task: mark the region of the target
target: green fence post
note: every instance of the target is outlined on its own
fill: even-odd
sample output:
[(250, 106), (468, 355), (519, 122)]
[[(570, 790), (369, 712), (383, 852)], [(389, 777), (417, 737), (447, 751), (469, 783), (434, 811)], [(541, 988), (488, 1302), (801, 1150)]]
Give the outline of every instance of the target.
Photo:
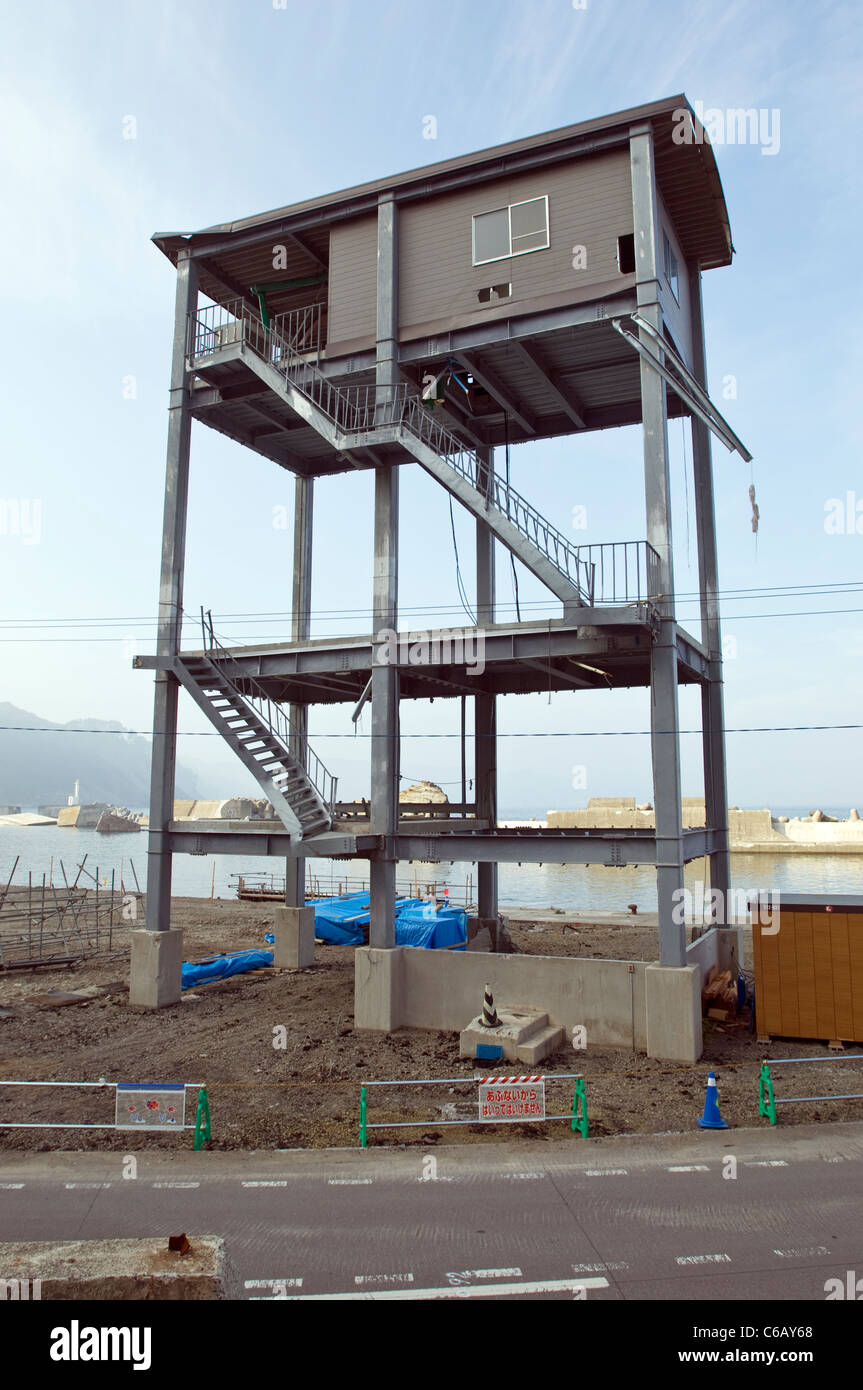
[(195, 1151), (200, 1150), (204, 1142), (211, 1142), (211, 1119), (207, 1088), (204, 1086), (199, 1089), (196, 1117), (194, 1141), (193, 1147)]
[(578, 1077), (576, 1081), (572, 1105), (572, 1123), (571, 1127), (573, 1132), (579, 1132), (583, 1137), (588, 1138), (588, 1117), (586, 1099), (585, 1081), (584, 1077)]
[(367, 1148), (367, 1087), (362, 1085), (360, 1095), (360, 1139), (361, 1147)]
[(768, 1061), (762, 1061), (759, 1079), (759, 1116), (767, 1117), (772, 1125), (776, 1124), (777, 1118), (773, 1087)]

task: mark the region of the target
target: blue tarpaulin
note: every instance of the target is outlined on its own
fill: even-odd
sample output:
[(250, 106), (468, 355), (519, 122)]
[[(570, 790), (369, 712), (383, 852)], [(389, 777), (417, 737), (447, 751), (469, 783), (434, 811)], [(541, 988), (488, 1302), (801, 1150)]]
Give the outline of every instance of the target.
[[(436, 912), (426, 899), (396, 899), (396, 945), (435, 949), (463, 945), (466, 941), (466, 912), (443, 906)], [(315, 907), (315, 936), (331, 944), (363, 944), (370, 924), (370, 900), (368, 892), (336, 898), (309, 900), (306, 905)], [(272, 933), (266, 933), (267, 941), (273, 942)]]
[(210, 957), (200, 961), (182, 963), (182, 989), (186, 989), (202, 983), (273, 965), (273, 952), (254, 949), (249, 950)]

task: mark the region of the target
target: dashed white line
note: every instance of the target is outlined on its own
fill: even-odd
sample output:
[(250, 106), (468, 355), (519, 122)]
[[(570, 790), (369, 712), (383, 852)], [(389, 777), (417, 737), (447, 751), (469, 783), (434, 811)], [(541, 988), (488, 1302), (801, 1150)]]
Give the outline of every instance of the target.
[(705, 1172), (709, 1171), (708, 1165), (700, 1164), (695, 1164), (691, 1165), (674, 1165), (667, 1168), (667, 1172)]
[(201, 1184), (197, 1181), (163, 1181), (152, 1183), (152, 1187), (160, 1189), (166, 1188), (187, 1189), (198, 1188)]
[(78, 1189), (99, 1189), (111, 1187), (111, 1182), (73, 1182), (63, 1184), (67, 1190)]
[(450, 1285), (467, 1284), (473, 1280), (502, 1278), (513, 1279), (524, 1277), (520, 1267), (507, 1268), (476, 1270), (467, 1270), (459, 1272), (447, 1272), (445, 1276)]
[(503, 1174), (500, 1177), (510, 1180), (540, 1180), (545, 1178), (546, 1173), (537, 1171), (529, 1171), (527, 1172), (522, 1172)]
[(359, 1300), (380, 1301), (449, 1299), (481, 1297), (523, 1296), (533, 1294), (564, 1292), (576, 1292), (592, 1288), (608, 1288), (608, 1282), (604, 1277), (589, 1278), (535, 1281), (519, 1283), (493, 1283), (444, 1287), (384, 1289), (359, 1293), (355, 1290), (335, 1293), (288, 1295), (291, 1300), (338, 1301)]
[(612, 1168), (605, 1168), (596, 1170), (585, 1170), (584, 1175), (588, 1177), (597, 1177), (619, 1175), (628, 1175), (628, 1170)]
[(789, 1166), (786, 1160), (755, 1160), (753, 1161), (744, 1161), (744, 1166), (772, 1167), (785, 1166)]
[(719, 1254), (713, 1254), (695, 1255), (680, 1257), (676, 1257), (676, 1263), (680, 1265), (719, 1263), (731, 1263), (731, 1257), (727, 1254), (721, 1253)]
[(370, 1178), (363, 1178), (355, 1179), (349, 1178), (345, 1179), (331, 1178), (327, 1180), (329, 1185), (371, 1185), (373, 1180)]
[(283, 1300), (289, 1297), (287, 1292), (288, 1288), (300, 1288), (303, 1284), (303, 1277), (286, 1277), (282, 1278), (251, 1280), (246, 1280), (244, 1284), (245, 1290), (256, 1289), (269, 1289), (269, 1293), (265, 1295), (250, 1295), (249, 1301), (274, 1301)]
[(243, 1180), (241, 1185), (245, 1188), (260, 1188), (285, 1187), (288, 1185), (287, 1180)]
[(19, 1190), (25, 1187), (25, 1183), (0, 1183), (0, 1190)]
[(577, 1264), (572, 1265), (573, 1272), (577, 1274), (582, 1273), (598, 1273), (611, 1272), (628, 1269), (629, 1267), (628, 1263), (623, 1261), (610, 1261), (608, 1262), (601, 1262)]
[(358, 1275), (354, 1277), (354, 1284), (364, 1286), (394, 1284), (399, 1285), (411, 1284), (415, 1281), (413, 1273), (396, 1273), (394, 1274), (376, 1274)]
[(773, 1253), (778, 1256), (785, 1258), (805, 1258), (830, 1254), (828, 1247), (821, 1245), (791, 1249), (774, 1249)]

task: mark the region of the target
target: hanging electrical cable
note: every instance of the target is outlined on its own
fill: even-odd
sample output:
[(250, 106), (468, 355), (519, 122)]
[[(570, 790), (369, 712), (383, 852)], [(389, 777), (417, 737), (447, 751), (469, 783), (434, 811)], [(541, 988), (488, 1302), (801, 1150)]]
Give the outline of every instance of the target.
[(452, 497), (449, 497), (449, 506), (453, 544), (456, 568), (456, 579), (459, 596), (465, 612), (473, 626), (477, 625), (476, 615), (471, 610), (461, 573), (454, 517)]

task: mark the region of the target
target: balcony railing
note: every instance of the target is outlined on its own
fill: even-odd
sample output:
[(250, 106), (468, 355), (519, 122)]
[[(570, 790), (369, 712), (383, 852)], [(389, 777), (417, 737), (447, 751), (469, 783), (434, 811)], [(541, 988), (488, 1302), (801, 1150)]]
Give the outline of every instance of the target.
[(490, 476), (474, 450), (464, 443), (407, 384), (383, 388), (370, 384), (353, 387), (334, 386), (302, 350), (316, 333), (316, 306), (279, 315), (268, 329), (242, 299), (222, 305), (209, 306), (190, 316), (189, 363), (231, 345), (245, 343), (321, 411), (341, 434), (356, 436), (381, 428), (402, 428), (427, 445), (477, 491), (566, 577), (587, 607), (648, 601), (659, 596), (660, 563), (658, 553), (644, 540), (575, 546), (508, 482), (494, 472)]

